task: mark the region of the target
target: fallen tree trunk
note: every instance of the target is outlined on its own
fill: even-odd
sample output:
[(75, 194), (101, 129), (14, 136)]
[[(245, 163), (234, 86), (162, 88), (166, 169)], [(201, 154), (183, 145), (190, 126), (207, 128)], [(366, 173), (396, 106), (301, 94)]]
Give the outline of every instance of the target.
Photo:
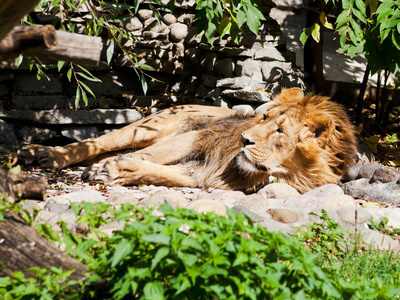
[(17, 56), (21, 54), (25, 55), (38, 57), (39, 59), (68, 61), (87, 66), (98, 66), (103, 45), (101, 37), (96, 37), (66, 32), (60, 30), (56, 31), (50, 24), (42, 27), (22, 26), (17, 26), (0, 42), (0, 59), (8, 59)]
[(45, 177), (34, 174), (26, 175), (18, 175), (10, 173), (5, 170), (0, 168), (0, 193), (9, 198), (12, 198), (15, 202), (19, 199), (27, 199), (44, 200), (46, 193), (46, 186), (47, 182)]
[(50, 269), (52, 267), (62, 268), (64, 270), (76, 270), (69, 278), (73, 280), (85, 279), (84, 272), (88, 268), (84, 265), (60, 250), (40, 235), (31, 227), (25, 224), (19, 217), (12, 213), (5, 212), (5, 221), (0, 221), (0, 261), (2, 265), (0, 268), (0, 276), (12, 276), (14, 271), (20, 271), (24, 272), (26, 276), (31, 276), (36, 273), (26, 270), (33, 267), (37, 267)]
[(2, 0), (0, 6), (0, 42), (16, 25), (20, 24), (22, 18), (27, 14), (34, 10), (35, 6), (39, 3), (39, 0)]
[(15, 57), (22, 53), (32, 51), (39, 51), (53, 47), (57, 44), (56, 31), (53, 26), (49, 25), (39, 27), (25, 26), (17, 26), (1, 41), (0, 46), (0, 58), (4, 59), (8, 58)]

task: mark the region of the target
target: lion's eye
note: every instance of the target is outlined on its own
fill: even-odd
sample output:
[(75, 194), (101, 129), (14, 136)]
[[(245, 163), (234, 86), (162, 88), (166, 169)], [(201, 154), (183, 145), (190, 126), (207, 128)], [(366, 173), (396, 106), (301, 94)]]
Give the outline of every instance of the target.
[(267, 120), (268, 116), (267, 114), (263, 114), (263, 116), (262, 121), (263, 121)]
[(278, 133), (283, 133), (282, 129), (279, 127), (276, 129), (277, 134)]

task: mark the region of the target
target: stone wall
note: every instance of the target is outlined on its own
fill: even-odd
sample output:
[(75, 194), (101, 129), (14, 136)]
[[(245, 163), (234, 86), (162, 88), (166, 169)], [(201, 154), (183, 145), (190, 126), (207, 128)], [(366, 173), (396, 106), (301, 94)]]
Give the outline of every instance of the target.
[[(286, 49), (285, 40), (276, 21), (269, 17), (270, 9), (275, 5), (269, 0), (263, 0), (261, 8), (267, 18), (261, 25), (258, 37), (245, 27), (237, 45), (227, 36), (217, 37), (211, 46), (202, 34), (196, 36), (193, 21), (195, 14), (195, 0), (177, 0), (173, 14), (162, 12), (163, 22), (158, 22), (145, 0), (140, 4), (137, 16), (119, 25), (134, 34), (137, 38), (136, 42), (121, 41), (125, 46), (136, 54), (140, 63), (152, 66), (157, 71), (148, 73), (153, 77), (148, 83), (148, 93), (143, 95), (138, 77), (126, 57), (117, 48), (110, 66), (103, 62), (99, 67), (89, 69), (93, 74), (102, 80), (102, 84), (87, 82), (97, 98), (90, 98), (88, 108), (81, 102), (78, 109), (74, 111), (76, 83), (68, 81), (66, 74), (53, 69), (47, 71), (50, 81), (36, 80), (36, 72), (30, 72), (26, 59), (17, 70), (14, 61), (5, 61), (0, 64), (0, 96), (3, 101), (0, 113), (0, 145), (7, 150), (23, 143), (58, 143), (94, 137), (139, 119), (148, 111), (153, 112), (168, 105), (191, 103), (228, 107), (248, 112), (261, 111), (264, 103), (270, 101), (273, 94), (279, 92), (282, 87), (298, 86), (304, 88), (301, 72), (293, 65), (295, 55)], [(76, 24), (76, 32), (83, 32), (91, 18), (89, 11), (85, 5), (70, 20)], [(34, 20), (41, 24), (52, 23), (59, 15), (45, 15), (38, 11), (31, 14)], [(164, 5), (169, 6), (169, 1), (163, 0)], [(105, 44), (107, 35), (103, 31)]]

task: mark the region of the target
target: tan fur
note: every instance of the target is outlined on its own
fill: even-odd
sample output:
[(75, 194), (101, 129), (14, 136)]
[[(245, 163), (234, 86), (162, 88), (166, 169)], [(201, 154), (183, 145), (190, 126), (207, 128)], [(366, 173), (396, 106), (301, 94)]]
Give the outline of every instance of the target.
[(206, 188), (210, 187), (251, 192), (256, 191), (270, 182), (271, 178), (275, 178), (279, 182), (286, 182), (301, 192), (329, 183), (336, 183), (354, 162), (356, 150), (356, 142), (352, 125), (342, 107), (325, 97), (310, 95), (305, 96), (299, 88), (284, 89), (269, 105), (264, 115), (247, 116), (231, 110), (216, 107), (194, 106), (183, 106), (162, 111), (156, 115), (145, 118), (122, 129), (92, 140), (88, 140), (61, 147), (44, 147), (35, 145), (29, 146), (20, 152), (20, 156), (26, 160), (31, 161), (36, 158), (42, 165), (49, 167), (61, 167), (97, 157), (103, 153), (128, 149), (137, 151), (109, 159), (105, 164), (90, 166), (83, 174), (83, 179), (100, 180), (113, 184), (127, 185), (139, 183), (174, 186), (185, 186)]

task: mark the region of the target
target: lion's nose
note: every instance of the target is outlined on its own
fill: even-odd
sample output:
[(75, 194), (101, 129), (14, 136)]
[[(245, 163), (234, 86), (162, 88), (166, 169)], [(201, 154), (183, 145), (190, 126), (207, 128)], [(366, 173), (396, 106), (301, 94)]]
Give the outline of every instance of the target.
[(246, 146), (256, 144), (250, 140), (250, 138), (245, 134), (247, 133), (242, 133), (241, 138), (244, 148)]

